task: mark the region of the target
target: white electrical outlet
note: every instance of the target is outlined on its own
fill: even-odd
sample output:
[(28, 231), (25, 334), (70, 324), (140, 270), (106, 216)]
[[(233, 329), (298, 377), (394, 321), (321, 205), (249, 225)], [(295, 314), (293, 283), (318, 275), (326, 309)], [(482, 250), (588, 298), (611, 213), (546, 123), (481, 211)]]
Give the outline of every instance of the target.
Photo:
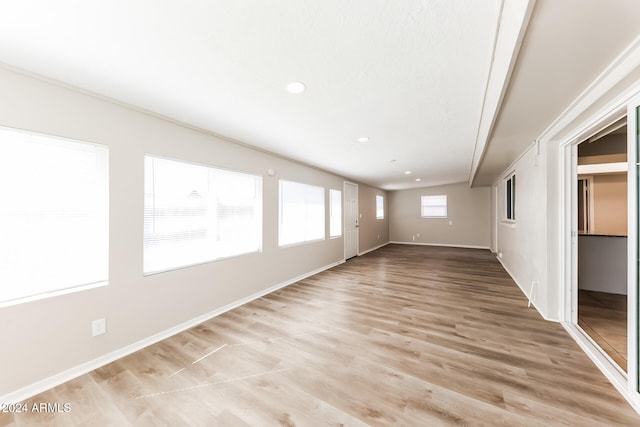
[(106, 333), (106, 321), (105, 317), (100, 319), (94, 320), (92, 323), (92, 335), (95, 337)]

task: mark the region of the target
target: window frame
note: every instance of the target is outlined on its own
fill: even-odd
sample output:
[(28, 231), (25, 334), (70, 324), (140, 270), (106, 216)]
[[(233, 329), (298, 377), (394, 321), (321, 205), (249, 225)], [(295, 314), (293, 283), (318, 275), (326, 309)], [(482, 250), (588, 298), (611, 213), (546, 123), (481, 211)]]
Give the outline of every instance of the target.
[(516, 219), (516, 193), (517, 189), (516, 184), (516, 175), (515, 170), (507, 175), (503, 180), (504, 184), (504, 196), (505, 194), (504, 203), (505, 207), (503, 213), (504, 215), (503, 220), (506, 222), (515, 223)]
[[(447, 194), (437, 194), (435, 195), (421, 195), (420, 204), (420, 214), (421, 218), (429, 219), (448, 218), (448, 198)], [(425, 215), (425, 208), (434, 208), (443, 207), (444, 211), (444, 215)], [(444, 204), (425, 204), (425, 200), (430, 199), (436, 199), (439, 198), (444, 198)]]
[(376, 202), (376, 219), (384, 219), (384, 196), (382, 195), (377, 195), (375, 196)]
[[(147, 191), (147, 169), (146, 171), (147, 160), (156, 160), (177, 163), (181, 166), (191, 166), (206, 169), (207, 173), (207, 179), (210, 185), (213, 179), (215, 182), (215, 177), (212, 178), (211, 174), (235, 174), (254, 179), (255, 190), (254, 209), (253, 217), (257, 242), (257, 247), (247, 251), (200, 258), (192, 261), (171, 265), (167, 265), (156, 268), (151, 268), (147, 269), (146, 262), (147, 239), (146, 230), (143, 233), (143, 276), (148, 276), (167, 272), (223, 260), (262, 252), (263, 236), (263, 183), (262, 176), (250, 172), (234, 170), (206, 164), (197, 163), (182, 159), (177, 159), (146, 153), (144, 157), (145, 168), (144, 172), (145, 176), (145, 182), (144, 201), (145, 207), (144, 220), (147, 221), (146, 207)], [(220, 195), (210, 186), (211, 191), (206, 194), (213, 194)], [(216, 224), (220, 220), (219, 213), (216, 209)], [(217, 239), (214, 243), (222, 241)], [(212, 253), (216, 251), (212, 249)]]
[[(13, 232), (19, 233), (29, 247), (26, 263), (4, 259), (6, 266), (37, 265), (37, 269), (31, 268), (32, 276), (19, 269), (1, 272), (0, 277), (8, 274), (8, 281), (15, 282), (20, 292), (0, 292), (0, 308), (82, 291), (109, 285), (110, 217), (109, 169), (110, 155), (109, 146), (92, 142), (9, 127), (0, 127), (0, 139), (7, 138), (3, 148), (10, 153), (6, 158), (15, 166), (19, 166), (29, 155), (28, 165), (11, 172), (11, 167), (3, 168), (5, 173), (16, 173), (11, 181), (21, 183), (18, 193), (25, 198), (29, 194), (37, 196), (37, 206), (11, 198), (10, 190), (5, 193), (4, 210), (0, 209), (0, 217), (29, 218), (28, 225), (20, 226), (18, 221), (9, 221)], [(56, 258), (48, 255), (53, 252), (65, 255), (73, 265), (63, 269), (47, 269), (46, 263), (37, 261), (43, 257), (50, 261)], [(9, 252), (18, 257), (22, 252), (13, 240)], [(43, 184), (42, 177), (30, 182), (28, 178), (19, 176), (21, 172), (37, 177), (49, 176)], [(87, 266), (91, 265), (92, 269), (78, 272), (77, 263)], [(36, 285), (24, 287), (19, 284), (26, 280)], [(63, 240), (54, 234), (68, 232)], [(32, 168), (45, 167), (36, 173), (31, 173)], [(67, 266), (64, 259), (55, 265)], [(75, 271), (74, 274), (59, 274), (63, 271)], [(36, 230), (46, 224), (44, 233)], [(65, 222), (73, 224), (68, 230), (65, 226)], [(85, 264), (82, 256), (90, 256)], [(5, 236), (7, 242), (12, 242), (11, 237)], [(70, 162), (62, 167), (59, 162)], [(70, 207), (65, 201), (74, 201)], [(13, 210), (11, 200), (17, 205)], [(82, 176), (80, 181), (73, 175)], [(47, 281), (51, 276), (58, 279)], [(46, 229), (53, 230), (47, 235)], [(39, 251), (32, 251), (35, 246)], [(57, 160), (55, 154), (61, 155)]]
[[(331, 239), (342, 237), (343, 233), (342, 229), (343, 211), (343, 206), (342, 191), (340, 190), (329, 188), (329, 235)], [(334, 205), (334, 200), (335, 200), (333, 196), (337, 196), (337, 201), (338, 199), (340, 204), (337, 210)], [(335, 232), (334, 226), (337, 226), (339, 229)]]
[[(280, 179), (278, 185), (279, 189), (278, 194), (278, 247), (282, 248), (322, 241), (326, 240), (326, 218), (325, 187), (284, 179)], [(283, 241), (284, 237), (284, 231), (283, 222), (285, 215), (284, 211), (285, 207), (283, 197), (283, 187), (287, 184), (291, 184), (302, 187), (305, 191), (317, 191), (323, 195), (317, 199), (322, 201), (322, 209), (318, 209), (322, 214), (322, 221), (318, 220), (318, 225), (322, 228), (322, 233), (318, 232), (318, 238), (314, 234), (310, 237), (306, 237), (310, 229), (306, 228), (301, 232), (306, 236), (302, 240), (290, 241)], [(314, 195), (309, 193), (305, 193), (305, 201), (304, 205), (305, 215), (308, 214), (310, 208), (313, 208), (314, 204), (307, 204), (309, 196), (316, 197), (320, 194)], [(308, 225), (309, 217), (305, 216), (305, 224)]]

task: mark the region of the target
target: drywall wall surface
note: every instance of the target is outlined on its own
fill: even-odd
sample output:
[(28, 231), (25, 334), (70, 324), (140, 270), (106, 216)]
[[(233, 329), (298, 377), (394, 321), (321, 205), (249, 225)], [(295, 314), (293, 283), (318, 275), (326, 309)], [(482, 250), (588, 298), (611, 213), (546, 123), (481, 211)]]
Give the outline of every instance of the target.
[[(542, 314), (547, 318), (546, 296), (547, 292), (546, 235), (547, 220), (546, 205), (546, 172), (545, 163), (546, 153), (543, 147), (533, 145), (513, 164), (496, 183), (498, 187), (498, 246), (497, 250), (499, 259), (518, 285)], [(514, 173), (516, 177), (515, 212), (515, 221), (506, 220), (505, 193), (505, 179)]]
[(578, 239), (578, 288), (580, 289), (614, 294), (627, 295), (627, 237), (622, 237), (591, 235), (580, 235)]
[[(389, 198), (387, 192), (379, 189), (362, 184), (358, 184), (358, 206), (360, 218), (359, 221), (359, 253), (365, 253), (389, 242)], [(376, 218), (376, 196), (382, 196), (384, 204), (384, 218), (380, 219)]]
[[(278, 246), (278, 180), (283, 179), (341, 190), (345, 178), (240, 145), (121, 105), (5, 69), (0, 69), (0, 125), (104, 144), (110, 148), (110, 262), (108, 286), (1, 308), (0, 313), (4, 345), (0, 355), (0, 396), (6, 395), (115, 352), (232, 304), (309, 273), (343, 261), (344, 257), (344, 238), (328, 239), (321, 241), (282, 248)], [(263, 235), (261, 252), (203, 264), (143, 277), (143, 254), (144, 154), (149, 154), (261, 175), (263, 184)], [(92, 338), (90, 322), (100, 318), (107, 318), (107, 334)], [(366, 227), (361, 236), (364, 242), (378, 239), (369, 235)], [(384, 226), (380, 229), (381, 240), (385, 241)]]
[(616, 174), (602, 174), (593, 176), (594, 225), (592, 232), (598, 234), (627, 235), (627, 177), (626, 173), (618, 173)]
[[(489, 248), (491, 243), (491, 200), (490, 187), (476, 187), (471, 189), (467, 182), (455, 184), (389, 192), (390, 228), (390, 240), (393, 242), (463, 246)], [(447, 218), (422, 218), (421, 213), (421, 199), (422, 195), (447, 195)]]

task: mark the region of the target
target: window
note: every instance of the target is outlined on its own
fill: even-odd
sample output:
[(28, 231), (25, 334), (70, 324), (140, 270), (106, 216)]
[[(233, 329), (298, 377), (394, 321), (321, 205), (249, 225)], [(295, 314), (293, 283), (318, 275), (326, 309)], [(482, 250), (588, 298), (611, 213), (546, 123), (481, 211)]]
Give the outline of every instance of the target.
[(331, 189), (329, 190), (330, 196), (330, 238), (339, 237), (342, 235), (342, 192), (338, 190)]
[(384, 219), (384, 200), (383, 196), (379, 195), (376, 195), (376, 219)]
[(316, 240), (323, 240), (325, 236), (325, 216), (324, 201), (325, 195), (324, 188), (298, 183), (280, 180), (279, 218), (279, 245), (283, 246)]
[(0, 305), (9, 305), (106, 284), (108, 277), (109, 224), (109, 204), (108, 171), (109, 152), (106, 146), (4, 128), (0, 129)]
[(511, 174), (505, 181), (505, 193), (506, 197), (505, 202), (506, 210), (505, 215), (505, 219), (515, 221), (515, 208), (516, 186), (516, 178), (515, 174)]
[(421, 217), (426, 218), (447, 218), (447, 195), (425, 195), (421, 197)]
[(243, 254), (261, 251), (262, 223), (262, 177), (145, 155), (144, 250), (144, 273), (148, 274), (202, 263)]

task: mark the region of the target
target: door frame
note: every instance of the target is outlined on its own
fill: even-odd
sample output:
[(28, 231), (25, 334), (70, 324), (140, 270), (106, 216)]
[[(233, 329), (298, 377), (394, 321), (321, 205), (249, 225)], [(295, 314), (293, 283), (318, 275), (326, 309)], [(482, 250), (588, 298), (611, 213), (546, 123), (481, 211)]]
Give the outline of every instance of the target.
[(640, 340), (638, 338), (639, 325), (638, 308), (639, 301), (638, 296), (638, 270), (639, 266), (638, 259), (638, 222), (639, 218), (638, 205), (638, 193), (640, 189), (638, 185), (638, 168), (640, 160), (638, 149), (640, 134), (638, 130), (638, 116), (640, 112), (640, 95), (637, 95), (627, 103), (627, 157), (628, 161), (627, 182), (628, 219), (627, 240), (627, 269), (628, 296), (627, 301), (628, 305), (627, 336), (628, 349), (627, 362), (628, 388), (635, 398), (640, 402), (640, 372), (638, 372)]
[[(614, 386), (635, 409), (640, 413), (640, 394), (638, 386), (638, 326), (637, 251), (638, 245), (637, 222), (638, 218), (637, 195), (636, 147), (630, 113), (634, 105), (640, 104), (640, 95), (633, 97), (626, 97), (617, 104), (602, 112), (598, 116), (563, 140), (559, 145), (561, 156), (560, 188), (562, 224), (562, 242), (564, 258), (562, 269), (563, 284), (561, 321), (565, 328)], [(627, 358), (628, 362), (627, 374), (623, 372), (595, 343), (578, 325), (578, 285), (577, 280), (578, 272), (577, 257), (578, 253), (577, 216), (577, 148), (578, 144), (607, 126), (625, 116), (627, 117), (628, 155), (628, 248), (627, 252), (628, 260), (627, 282), (628, 312), (627, 328), (628, 350)]]

